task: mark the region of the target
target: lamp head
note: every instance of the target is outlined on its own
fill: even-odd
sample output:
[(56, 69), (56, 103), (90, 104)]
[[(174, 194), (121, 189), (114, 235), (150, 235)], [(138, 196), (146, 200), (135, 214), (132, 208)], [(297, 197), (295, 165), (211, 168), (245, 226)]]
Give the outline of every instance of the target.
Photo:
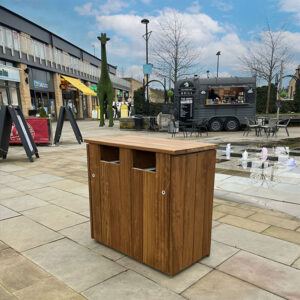
[(149, 22), (149, 20), (147, 19), (142, 19), (141, 22), (143, 24), (148, 24)]
[(218, 56), (221, 55), (221, 51), (219, 51), (215, 54)]

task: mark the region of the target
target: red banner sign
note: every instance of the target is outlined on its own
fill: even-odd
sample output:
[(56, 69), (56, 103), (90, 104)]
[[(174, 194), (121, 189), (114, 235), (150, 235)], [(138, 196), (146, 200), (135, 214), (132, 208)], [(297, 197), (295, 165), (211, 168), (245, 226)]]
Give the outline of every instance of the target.
[[(48, 131), (47, 118), (26, 118), (26, 121), (29, 128), (31, 134), (36, 144), (43, 144), (41, 143), (49, 144), (50, 142), (49, 135)], [(21, 141), (14, 123), (13, 123), (11, 132), (10, 141), (11, 144), (17, 144), (21, 143)]]

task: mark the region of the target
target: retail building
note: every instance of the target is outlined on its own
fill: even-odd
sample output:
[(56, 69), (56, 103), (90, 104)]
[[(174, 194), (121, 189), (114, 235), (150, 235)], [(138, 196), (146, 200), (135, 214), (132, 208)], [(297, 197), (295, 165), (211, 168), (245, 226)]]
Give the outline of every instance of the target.
[[(7, 104), (16, 104), (20, 105), (25, 116), (34, 115), (39, 112), (40, 107), (44, 107), (48, 114), (56, 118), (62, 104), (71, 106), (77, 118), (85, 118), (90, 117), (94, 107), (98, 105), (97, 92), (97, 85), (100, 75), (101, 60), (80, 48), (44, 28), (0, 5), (0, 105)], [(111, 80), (115, 91), (115, 101), (122, 101), (129, 95), (130, 83), (116, 76), (117, 67), (109, 64), (108, 66)]]

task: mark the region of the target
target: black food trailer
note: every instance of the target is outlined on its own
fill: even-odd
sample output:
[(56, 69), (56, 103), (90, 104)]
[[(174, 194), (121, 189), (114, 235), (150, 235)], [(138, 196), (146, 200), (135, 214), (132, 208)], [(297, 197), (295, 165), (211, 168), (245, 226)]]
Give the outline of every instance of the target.
[(246, 117), (252, 121), (256, 115), (256, 77), (239, 77), (217, 78), (209, 78), (203, 79), (195, 77), (196, 78), (187, 79), (178, 81), (175, 87), (174, 102), (176, 118), (183, 122), (190, 121), (201, 122), (207, 119), (210, 131), (219, 131), (224, 129), (228, 131), (234, 131), (239, 129), (241, 125), (246, 125)]

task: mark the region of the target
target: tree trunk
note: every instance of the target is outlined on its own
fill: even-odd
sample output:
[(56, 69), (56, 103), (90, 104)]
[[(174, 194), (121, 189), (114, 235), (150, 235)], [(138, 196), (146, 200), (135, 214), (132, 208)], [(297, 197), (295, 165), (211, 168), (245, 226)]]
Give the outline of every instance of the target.
[(267, 98), (266, 105), (266, 114), (270, 113), (269, 112), (270, 101), (271, 91), (271, 79), (269, 79), (268, 82)]

